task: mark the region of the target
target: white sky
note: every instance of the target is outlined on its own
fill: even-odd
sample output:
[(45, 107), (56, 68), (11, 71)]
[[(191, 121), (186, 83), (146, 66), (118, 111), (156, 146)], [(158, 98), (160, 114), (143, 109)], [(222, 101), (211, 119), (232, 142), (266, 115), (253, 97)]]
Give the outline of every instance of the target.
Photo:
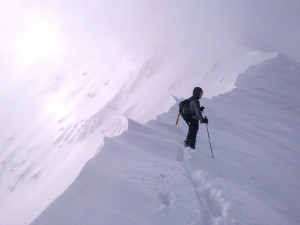
[(226, 1), (221, 0), (209, 1), (205, 0), (195, 1), (156, 1), (137, 1), (132, 0), (120, 1), (110, 1), (106, 0), (98, 1), (71, 1), (67, 0), (59, 1), (33, 1), (3, 0), (0, 4), (0, 26), (2, 33), (0, 38), (1, 58), (2, 62), (9, 57), (9, 62), (25, 67), (30, 66), (42, 58), (53, 57), (57, 59), (64, 54), (69, 56), (75, 53), (98, 54), (102, 50), (103, 52), (133, 49), (141, 49), (172, 42), (175, 48), (177, 43), (201, 43), (211, 39), (211, 44), (234, 38), (245, 32), (271, 45), (276, 49), (299, 61), (300, 61), (300, 21), (300, 2), (296, 0), (268, 0), (240, 1), (236, 0)]
[(62, 73), (68, 73), (72, 70), (87, 68), (91, 65), (97, 65), (103, 67), (120, 63), (124, 55), (133, 55), (137, 52), (150, 52), (162, 48), (168, 48), (174, 50), (178, 53), (187, 48), (194, 49), (199, 48), (216, 49), (224, 43), (244, 39), (246, 34), (262, 43), (271, 46), (272, 51), (279, 51), (300, 62), (300, 1), (296, 0), (233, 0), (229, 1), (219, 0), (212, 1), (202, 0), (197, 1), (187, 0), (142, 1), (138, 0), (103, 0), (99, 1), (89, 0), (85, 1), (81, 0), (72, 1), (68, 0), (40, 1), (26, 0), (1, 0), (0, 5), (0, 92), (1, 96), (14, 92), (23, 78), (27, 74), (37, 73), (38, 70), (43, 71), (47, 67), (54, 71)]

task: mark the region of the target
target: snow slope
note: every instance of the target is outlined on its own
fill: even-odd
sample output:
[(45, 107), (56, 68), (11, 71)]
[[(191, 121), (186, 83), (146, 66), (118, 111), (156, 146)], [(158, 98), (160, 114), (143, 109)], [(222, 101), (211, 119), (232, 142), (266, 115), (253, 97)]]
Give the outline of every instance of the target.
[[(87, 71), (76, 68), (68, 69), (59, 67), (53, 70), (45, 65), (41, 65), (30, 70), (24, 78), (17, 82), (15, 89), (6, 91), (9, 98), (2, 94), (1, 100), (2, 110), (1, 149), (1, 157), (0, 196), (2, 204), (0, 206), (0, 219), (6, 224), (27, 224), (32, 220), (72, 183), (87, 161), (100, 151), (104, 137), (118, 135), (127, 129), (127, 117), (143, 123), (170, 108), (173, 103), (171, 95), (189, 95), (195, 83), (203, 84), (206, 88), (205, 94), (209, 97), (216, 96), (231, 90), (239, 73), (243, 72), (250, 67), (271, 58), (277, 54), (256, 51), (237, 45), (225, 45), (216, 51), (209, 51), (203, 56), (204, 48), (195, 49), (185, 48), (185, 54), (181, 51), (167, 50), (146, 54), (130, 55), (122, 57), (120, 63), (107, 63), (91, 66)], [(210, 83), (210, 78), (216, 82)]]
[(106, 138), (100, 152), (86, 164), (76, 179), (66, 191), (60, 195), (31, 225), (54, 224), (124, 224), (173, 224), (266, 224), (295, 225), (300, 223), (299, 211), (300, 207), (297, 197), (300, 193), (299, 169), (300, 165), (299, 147), (300, 104), (298, 100), (300, 80), (300, 65), (278, 54), (277, 56), (258, 65), (249, 68), (239, 76), (232, 91), (209, 99), (203, 99), (202, 103), (206, 108), (205, 113), (209, 119), (209, 128), (215, 159), (211, 158), (205, 125), (200, 126), (196, 151), (183, 147), (181, 142), (185, 137), (187, 128), (182, 119), (178, 127), (174, 127), (178, 106), (178, 101), (170, 110), (144, 125), (128, 118), (128, 130), (116, 137)]

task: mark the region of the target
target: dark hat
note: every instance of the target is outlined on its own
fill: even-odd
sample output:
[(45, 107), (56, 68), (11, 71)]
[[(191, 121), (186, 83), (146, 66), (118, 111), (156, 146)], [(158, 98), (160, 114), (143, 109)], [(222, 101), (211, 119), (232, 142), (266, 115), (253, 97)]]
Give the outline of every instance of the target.
[(198, 97), (201, 95), (199, 94), (204, 92), (203, 91), (200, 87), (195, 87), (193, 91), (193, 97), (199, 98)]

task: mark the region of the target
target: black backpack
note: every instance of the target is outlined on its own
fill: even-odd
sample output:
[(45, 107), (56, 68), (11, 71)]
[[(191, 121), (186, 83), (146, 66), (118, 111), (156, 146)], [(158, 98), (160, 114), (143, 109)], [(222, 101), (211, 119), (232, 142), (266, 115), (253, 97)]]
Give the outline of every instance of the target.
[(189, 108), (189, 106), (190, 100), (188, 99), (186, 99), (182, 101), (179, 104), (179, 113), (186, 122), (191, 118), (192, 114)]

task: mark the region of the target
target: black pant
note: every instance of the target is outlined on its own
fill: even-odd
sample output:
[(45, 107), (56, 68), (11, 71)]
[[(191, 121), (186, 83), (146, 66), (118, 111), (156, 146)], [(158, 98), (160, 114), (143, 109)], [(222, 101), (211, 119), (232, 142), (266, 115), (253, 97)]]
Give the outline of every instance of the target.
[(189, 128), (187, 138), (187, 140), (196, 140), (197, 133), (199, 128), (199, 121), (195, 119), (191, 118), (191, 120), (190, 118), (188, 122), (189, 124)]

